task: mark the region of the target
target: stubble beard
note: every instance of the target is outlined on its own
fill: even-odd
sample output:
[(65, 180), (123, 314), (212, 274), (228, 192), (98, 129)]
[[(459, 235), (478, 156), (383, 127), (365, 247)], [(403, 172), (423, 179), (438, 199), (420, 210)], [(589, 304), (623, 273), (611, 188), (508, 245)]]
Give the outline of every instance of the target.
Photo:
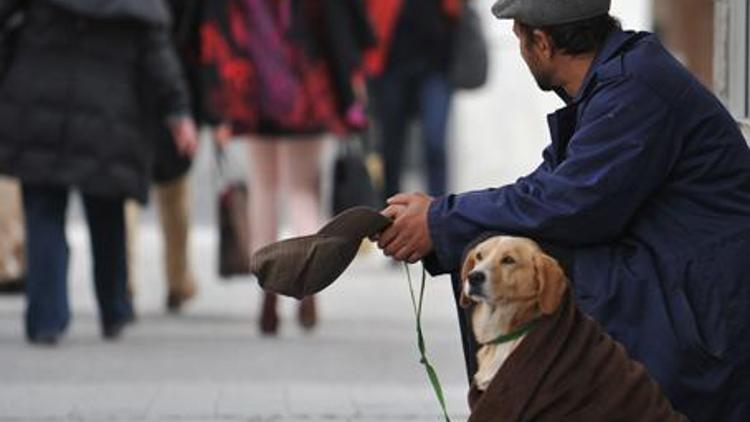
[(550, 74), (539, 69), (535, 66), (530, 65), (529, 68), (538, 86), (542, 91), (547, 92), (554, 90), (555, 86), (553, 82)]

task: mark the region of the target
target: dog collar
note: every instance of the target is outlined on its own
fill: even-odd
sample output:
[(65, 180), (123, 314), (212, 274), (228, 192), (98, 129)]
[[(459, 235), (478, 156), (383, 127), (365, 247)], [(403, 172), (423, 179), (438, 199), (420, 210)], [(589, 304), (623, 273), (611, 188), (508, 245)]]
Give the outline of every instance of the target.
[(480, 344), (483, 346), (492, 345), (496, 345), (505, 343), (516, 340), (531, 331), (537, 325), (537, 320), (534, 320), (522, 326), (516, 330), (506, 334), (501, 335), (498, 337), (486, 343)]

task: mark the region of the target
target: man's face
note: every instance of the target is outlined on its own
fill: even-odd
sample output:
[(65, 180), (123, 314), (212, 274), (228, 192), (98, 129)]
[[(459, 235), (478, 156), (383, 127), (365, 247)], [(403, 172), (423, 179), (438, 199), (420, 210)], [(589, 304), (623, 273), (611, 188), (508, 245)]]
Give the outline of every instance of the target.
[(519, 40), (521, 54), (529, 69), (541, 90), (546, 91), (550, 91), (556, 87), (554, 78), (551, 49), (546, 38), (539, 30), (530, 35), (526, 34), (522, 29), (518, 21), (514, 21), (513, 31)]

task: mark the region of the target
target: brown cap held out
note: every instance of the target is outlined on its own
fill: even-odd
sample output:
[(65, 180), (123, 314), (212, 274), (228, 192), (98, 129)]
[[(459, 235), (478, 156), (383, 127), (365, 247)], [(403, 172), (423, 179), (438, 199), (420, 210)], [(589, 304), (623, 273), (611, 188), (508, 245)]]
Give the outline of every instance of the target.
[(319, 292), (334, 282), (352, 262), (363, 239), (379, 233), (391, 224), (391, 220), (381, 214), (376, 210), (366, 207), (356, 207), (345, 211), (335, 217), (314, 235), (289, 239), (271, 244), (257, 251), (251, 259), (251, 271), (256, 275), (262, 288), (267, 291), (293, 297), (299, 299)]

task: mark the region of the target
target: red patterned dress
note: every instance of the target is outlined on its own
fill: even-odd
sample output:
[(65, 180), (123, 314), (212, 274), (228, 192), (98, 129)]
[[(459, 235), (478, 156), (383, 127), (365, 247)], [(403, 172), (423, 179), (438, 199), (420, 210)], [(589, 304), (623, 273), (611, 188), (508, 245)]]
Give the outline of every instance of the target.
[(318, 54), (309, 46), (321, 37), (315, 31), (322, 28), (320, 0), (213, 0), (207, 3), (204, 20), (201, 25), (201, 61), (205, 71), (209, 105), (223, 120), (230, 122), (234, 133), (273, 136), (307, 135), (326, 132), (341, 133), (346, 131), (341, 105), (334, 89), (330, 66), (322, 54)]

